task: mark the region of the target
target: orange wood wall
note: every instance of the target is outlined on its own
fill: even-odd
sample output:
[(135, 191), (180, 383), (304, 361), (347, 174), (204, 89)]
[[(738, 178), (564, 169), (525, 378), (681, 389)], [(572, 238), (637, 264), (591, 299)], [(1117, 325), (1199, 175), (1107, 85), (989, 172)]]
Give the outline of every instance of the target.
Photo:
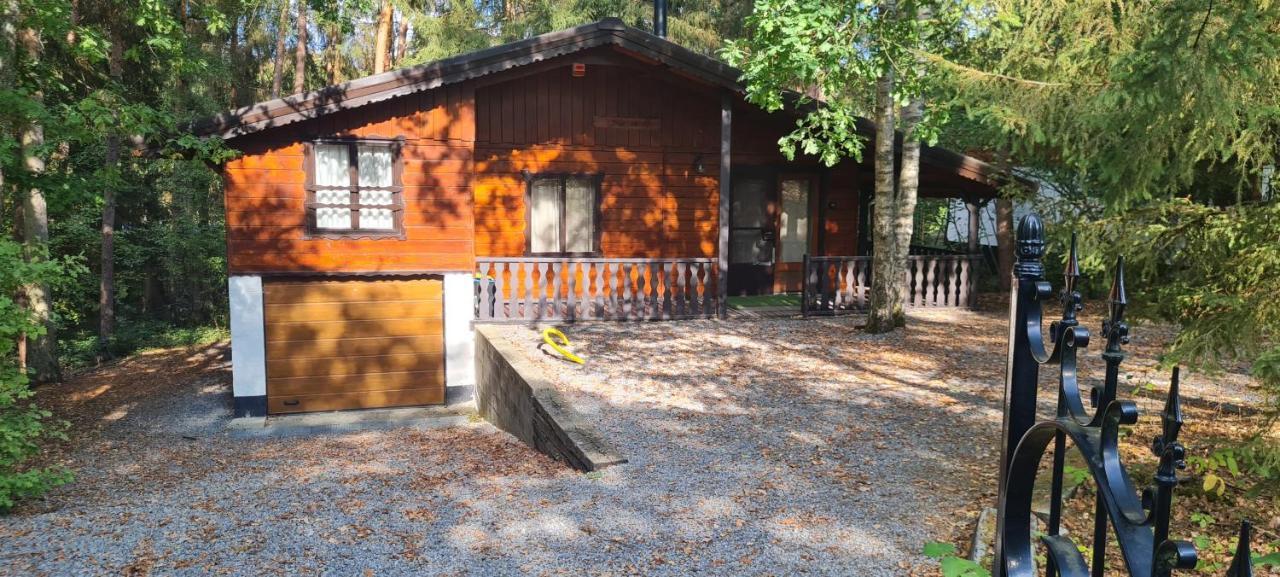
[[(608, 257), (716, 257), (718, 240), (719, 176), (719, 92), (700, 83), (604, 49), (535, 65), (521, 72), (419, 93), (234, 139), (229, 143), (245, 153), (225, 166), (229, 271), (234, 274), (261, 272), (424, 272), (473, 270), (475, 256), (521, 256), (526, 250), (525, 179), (521, 171), (601, 174), (601, 254)], [(322, 136), (405, 136), (403, 177), (406, 239), (305, 239), (303, 142)], [(733, 167), (770, 166), (783, 171), (822, 171), (812, 157), (787, 162), (777, 150), (777, 140), (795, 125), (787, 115), (764, 113), (738, 100), (734, 107)], [(837, 203), (821, 222), (826, 254), (856, 254), (859, 167), (846, 161), (827, 171), (825, 201)], [(598, 127), (597, 118), (649, 119), (657, 128)], [(586, 77), (576, 78), (569, 72), (574, 61), (587, 63)]]
[[(243, 151), (244, 155), (227, 163), (224, 174), (229, 268), (230, 273), (277, 272), (322, 272), (473, 271), (475, 252), (471, 184), (474, 131), (474, 88), (467, 83), (401, 97), (231, 140), (228, 144)], [(305, 207), (303, 142), (319, 137), (339, 135), (392, 137), (405, 136), (403, 169), (405, 239), (324, 240), (304, 238)]]
[[(600, 254), (607, 257), (715, 257), (717, 248), (719, 192), (719, 100), (715, 94), (658, 68), (637, 66), (605, 51), (565, 60), (539, 72), (477, 89), (476, 161), (475, 166), (476, 254), (483, 256), (518, 256), (526, 253), (525, 179), (521, 171), (602, 174)], [(596, 127), (596, 118), (657, 119), (657, 129)], [(572, 78), (570, 65), (577, 60), (587, 63), (586, 77)], [(693, 168), (699, 156), (704, 170), (700, 173)]]

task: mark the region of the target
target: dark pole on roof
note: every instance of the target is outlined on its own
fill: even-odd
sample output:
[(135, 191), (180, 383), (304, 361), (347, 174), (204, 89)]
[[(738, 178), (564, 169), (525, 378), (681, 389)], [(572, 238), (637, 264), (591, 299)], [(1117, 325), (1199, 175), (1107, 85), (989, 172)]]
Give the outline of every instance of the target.
[(666, 0), (654, 0), (654, 34), (659, 37), (663, 38), (667, 38), (667, 4)]

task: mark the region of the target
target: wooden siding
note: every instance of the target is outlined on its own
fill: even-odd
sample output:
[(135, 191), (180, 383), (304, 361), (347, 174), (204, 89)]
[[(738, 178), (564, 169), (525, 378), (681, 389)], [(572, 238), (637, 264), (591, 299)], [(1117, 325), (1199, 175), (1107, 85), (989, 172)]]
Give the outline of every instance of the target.
[[(718, 140), (719, 130), (718, 97), (657, 68), (636, 66), (608, 51), (598, 51), (548, 67), (534, 74), (477, 89), (477, 134), (474, 190), (477, 256), (521, 256), (526, 252), (525, 171), (532, 173), (566, 173), (601, 174), (600, 256), (615, 258), (715, 257), (717, 244), (719, 191)], [(575, 78), (570, 73), (573, 61), (587, 64), (586, 77)]]
[[(474, 267), (474, 226), (471, 185), (474, 132), (474, 89), (468, 83), (402, 97), (361, 108), (335, 113), (230, 142), (245, 153), (225, 166), (228, 257), (230, 273), (467, 271)], [(331, 136), (404, 137), (404, 239), (310, 239), (305, 236), (304, 141)]]
[(272, 280), (264, 285), (268, 412), (281, 413), (442, 403), (444, 399), (444, 370), (441, 283), (438, 279), (416, 279), (408, 280)]

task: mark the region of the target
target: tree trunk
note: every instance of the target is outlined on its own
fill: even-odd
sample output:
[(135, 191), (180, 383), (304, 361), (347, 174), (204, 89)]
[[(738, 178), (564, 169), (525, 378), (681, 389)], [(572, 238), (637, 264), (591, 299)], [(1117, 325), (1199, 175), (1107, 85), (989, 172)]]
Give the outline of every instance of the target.
[(396, 66), (400, 66), (402, 62), (407, 54), (407, 47), (409, 32), (409, 19), (405, 13), (401, 12), (398, 27), (396, 42), (395, 59), (394, 61)]
[(289, 9), (289, 0), (282, 0), (279, 21), (276, 32), (276, 41), (274, 55), (271, 96), (279, 99), (282, 88), (283, 78), (283, 65), (285, 56)]
[[(16, 27), (19, 15), (17, 0), (0, 0), (0, 86), (11, 86), (16, 75), (15, 64), (17, 56), (16, 45), (17, 32)], [(14, 227), (11, 231), (7, 226), (0, 233), (6, 235), (12, 234), (14, 239), (20, 242), (22, 238), (22, 211), (16, 198), (10, 205), (9, 189), (5, 186), (3, 166), (0, 166), (0, 216), (7, 214), (13, 205)], [(22, 371), (26, 371), (26, 334), (18, 334), (16, 352), (18, 369)], [(25, 307), (24, 292), (20, 290), (17, 294), (10, 295), (20, 307)], [(0, 124), (0, 134), (7, 134), (8, 126)]]
[(382, 0), (378, 22), (375, 35), (373, 73), (377, 74), (383, 72), (387, 69), (391, 46), (390, 45), (392, 21), (394, 13), (390, 0)]
[(895, 299), (899, 294), (894, 286), (902, 281), (895, 276), (894, 266), (895, 258), (895, 174), (894, 159), (895, 137), (895, 114), (893, 98), (894, 82), (893, 71), (888, 71), (877, 80), (876, 104), (875, 171), (875, 193), (872, 232), (873, 236), (873, 250), (871, 298), (866, 330), (872, 333), (892, 332), (895, 324), (893, 310), (902, 308), (900, 302), (895, 303)]
[[(119, 162), (121, 142), (119, 134), (109, 133), (106, 139), (106, 149), (103, 167), (109, 176), (103, 190), (103, 198), (101, 230), (100, 281), (99, 310), (98, 352), (99, 361), (106, 357), (115, 327), (114, 238), (116, 211), (116, 202), (114, 185), (118, 180)], [(108, 54), (109, 73), (115, 89), (119, 89), (122, 76), (122, 42), (115, 25), (108, 25), (111, 45)]]
[(1006, 291), (1011, 290), (1011, 278), (1014, 262), (1014, 211), (1012, 199), (997, 197), (996, 202), (996, 226), (998, 269), (998, 274), (1001, 290)]
[(297, 0), (297, 37), (295, 51), (294, 84), (293, 93), (301, 93), (305, 91), (305, 87), (307, 56), (307, 0)]
[(341, 74), (341, 52), (340, 48), (341, 38), (341, 30), (339, 24), (335, 24), (330, 27), (329, 34), (329, 41), (325, 51), (325, 59), (327, 62), (327, 83), (334, 86), (340, 82)]
[(908, 261), (914, 226), (914, 214), (917, 202), (919, 186), (919, 169), (922, 144), (917, 130), (923, 116), (923, 99), (917, 98), (904, 107), (901, 113), (901, 129), (903, 133), (902, 155), (895, 206), (895, 230), (894, 263), (897, 281), (895, 287), (897, 294), (893, 311), (894, 326), (905, 326), (906, 317), (904, 308), (910, 297), (907, 293), (910, 289), (906, 280)]
[(228, 74), (229, 86), (228, 94), (230, 103), (237, 108), (240, 104), (240, 91), (239, 93), (240, 80), (239, 76), (242, 69), (240, 65), (239, 52), (239, 38), (240, 16), (239, 14), (232, 16), (228, 42), (228, 60), (230, 64), (230, 73)]
[[(22, 198), (23, 237), (24, 257), (30, 261), (46, 258), (48, 238), (48, 217), (45, 197), (38, 184), (39, 177), (45, 170), (45, 160), (40, 156), (44, 143), (43, 127), (39, 123), (31, 122), (24, 126), (21, 135), (21, 144), (25, 168), (32, 180)], [(34, 382), (39, 383), (56, 381), (61, 378), (56, 352), (56, 336), (51, 311), (51, 291), (45, 283), (34, 283), (25, 286), (23, 290), (29, 311), (35, 320), (45, 328), (44, 335), (27, 335), (27, 364)], [(27, 59), (38, 63), (42, 56), (42, 43), (38, 30), (26, 29), (19, 35), (19, 42)], [(36, 89), (30, 97), (37, 102), (42, 100), (42, 91)]]

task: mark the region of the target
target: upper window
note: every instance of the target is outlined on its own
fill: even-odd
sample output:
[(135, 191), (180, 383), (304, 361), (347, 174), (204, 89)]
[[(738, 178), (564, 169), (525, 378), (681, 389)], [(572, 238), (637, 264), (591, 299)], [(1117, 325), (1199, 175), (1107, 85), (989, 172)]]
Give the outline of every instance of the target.
[(596, 234), (598, 178), (586, 176), (555, 175), (557, 176), (532, 176), (529, 183), (528, 210), (529, 227), (528, 240), (530, 254), (592, 254), (598, 250)]
[(320, 236), (400, 236), (403, 230), (402, 165), (399, 142), (386, 140), (346, 140), (340, 141), (320, 141), (310, 144), (307, 180), (308, 197), (306, 204), (308, 228), (311, 233)]

